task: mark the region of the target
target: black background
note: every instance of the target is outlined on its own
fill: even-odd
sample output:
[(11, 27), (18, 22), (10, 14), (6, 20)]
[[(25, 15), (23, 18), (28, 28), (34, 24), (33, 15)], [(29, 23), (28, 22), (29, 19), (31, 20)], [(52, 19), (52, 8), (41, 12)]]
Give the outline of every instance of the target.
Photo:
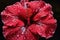
[[(52, 5), (52, 9), (54, 13), (54, 16), (57, 20), (57, 28), (55, 33), (52, 38), (47, 39), (50, 40), (60, 40), (60, 25), (59, 27), (60, 23), (60, 1), (58, 0), (43, 0), (46, 2), (51, 4)], [(5, 7), (9, 5), (13, 4), (18, 1), (21, 1), (19, 0), (0, 0), (0, 14), (2, 10), (4, 10)], [(5, 40), (2, 34), (2, 28), (3, 24), (1, 20), (1, 14), (0, 16), (0, 40)], [(47, 40), (45, 38), (41, 38), (40, 40)]]

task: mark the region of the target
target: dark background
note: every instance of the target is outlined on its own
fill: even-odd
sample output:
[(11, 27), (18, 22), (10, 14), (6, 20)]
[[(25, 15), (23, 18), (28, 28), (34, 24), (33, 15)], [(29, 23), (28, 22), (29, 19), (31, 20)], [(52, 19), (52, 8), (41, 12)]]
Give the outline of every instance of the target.
[[(54, 13), (54, 16), (57, 20), (57, 28), (55, 33), (52, 38), (47, 39), (50, 40), (60, 40), (60, 25), (59, 27), (60, 21), (60, 1), (58, 0), (43, 0), (46, 2), (51, 4), (53, 8), (52, 9)], [(18, 1), (21, 1), (19, 0), (0, 0), (0, 14), (2, 10), (4, 10), (5, 7), (9, 5), (13, 4)], [(1, 20), (1, 14), (0, 16), (0, 40), (5, 40), (2, 34), (2, 28), (3, 24)], [(40, 40), (47, 40), (45, 38), (41, 38)]]

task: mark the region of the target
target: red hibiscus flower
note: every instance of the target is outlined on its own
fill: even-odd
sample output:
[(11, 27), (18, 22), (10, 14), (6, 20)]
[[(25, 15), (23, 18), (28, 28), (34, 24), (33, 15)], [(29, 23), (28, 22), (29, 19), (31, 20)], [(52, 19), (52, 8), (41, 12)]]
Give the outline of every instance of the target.
[(2, 21), (4, 23), (3, 30), (3, 34), (6, 39), (7, 40), (39, 40), (39, 36), (38, 35), (42, 36), (40, 37), (45, 37), (47, 39), (53, 36), (54, 33), (56, 29), (56, 25), (57, 27), (56, 22), (57, 22), (55, 18), (54, 20), (52, 9), (52, 6), (50, 4), (46, 3), (43, 1), (42, 0), (38, 1), (34, 1), (28, 2), (28, 0), (23, 1), (25, 0), (21, 0), (21, 2), (17, 2), (14, 4), (6, 7), (5, 10), (4, 9), (1, 13)]

